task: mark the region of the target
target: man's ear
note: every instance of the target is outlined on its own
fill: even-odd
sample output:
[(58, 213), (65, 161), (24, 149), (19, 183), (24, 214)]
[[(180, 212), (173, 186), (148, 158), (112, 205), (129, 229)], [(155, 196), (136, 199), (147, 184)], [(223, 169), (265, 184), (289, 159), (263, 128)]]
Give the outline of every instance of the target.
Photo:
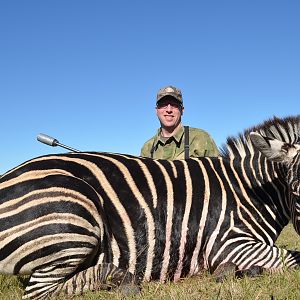
[(275, 161), (282, 161), (286, 159), (287, 157), (287, 152), (286, 147), (283, 147), (287, 144), (277, 139), (273, 139), (266, 137), (263, 136), (257, 132), (251, 132), (250, 134), (250, 138), (254, 146), (255, 147), (269, 159)]

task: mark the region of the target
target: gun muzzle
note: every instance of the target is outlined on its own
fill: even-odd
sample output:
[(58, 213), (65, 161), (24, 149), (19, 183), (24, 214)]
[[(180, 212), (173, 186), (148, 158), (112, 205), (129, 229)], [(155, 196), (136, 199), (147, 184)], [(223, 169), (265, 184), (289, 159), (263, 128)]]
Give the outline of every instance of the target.
[(38, 133), (37, 140), (40, 142), (50, 146), (59, 146), (66, 149), (71, 151), (74, 152), (80, 152), (80, 151), (76, 149), (69, 146), (65, 145), (61, 143), (56, 139), (45, 134), (40, 133), (39, 135)]

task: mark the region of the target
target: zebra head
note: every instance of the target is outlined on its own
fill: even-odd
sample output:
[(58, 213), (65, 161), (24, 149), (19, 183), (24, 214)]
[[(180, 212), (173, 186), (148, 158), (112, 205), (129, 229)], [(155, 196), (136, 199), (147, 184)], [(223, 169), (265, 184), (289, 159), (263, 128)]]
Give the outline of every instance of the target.
[(269, 160), (281, 163), (286, 166), (286, 182), (288, 187), (289, 193), (290, 205), (292, 221), (296, 231), (300, 236), (300, 144), (296, 143), (289, 143), (281, 141), (277, 139), (263, 136), (257, 132), (250, 132), (250, 138), (254, 146)]

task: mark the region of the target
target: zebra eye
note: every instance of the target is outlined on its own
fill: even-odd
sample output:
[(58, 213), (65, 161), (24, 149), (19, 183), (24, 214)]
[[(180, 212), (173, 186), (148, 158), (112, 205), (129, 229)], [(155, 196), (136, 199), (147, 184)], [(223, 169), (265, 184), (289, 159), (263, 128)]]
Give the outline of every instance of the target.
[(281, 150), (285, 152), (286, 154), (291, 148), (295, 148), (294, 145), (293, 145), (289, 143), (284, 143), (282, 146)]

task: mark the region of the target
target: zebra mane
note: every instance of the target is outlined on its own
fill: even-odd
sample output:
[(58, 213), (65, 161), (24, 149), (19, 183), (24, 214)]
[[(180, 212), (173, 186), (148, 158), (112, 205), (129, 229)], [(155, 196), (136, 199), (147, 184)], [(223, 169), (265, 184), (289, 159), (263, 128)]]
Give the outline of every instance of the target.
[(249, 128), (245, 130), (236, 137), (231, 136), (227, 138), (227, 143), (222, 146), (221, 151), (221, 156), (227, 158), (241, 158), (245, 157), (250, 154), (254, 154), (257, 151), (253, 146), (249, 136), (250, 136), (250, 132), (254, 131), (258, 132), (264, 136), (277, 139), (290, 144), (300, 143), (300, 114), (295, 116), (288, 116), (283, 118), (279, 118), (275, 116), (271, 119), (267, 120), (260, 124)]

